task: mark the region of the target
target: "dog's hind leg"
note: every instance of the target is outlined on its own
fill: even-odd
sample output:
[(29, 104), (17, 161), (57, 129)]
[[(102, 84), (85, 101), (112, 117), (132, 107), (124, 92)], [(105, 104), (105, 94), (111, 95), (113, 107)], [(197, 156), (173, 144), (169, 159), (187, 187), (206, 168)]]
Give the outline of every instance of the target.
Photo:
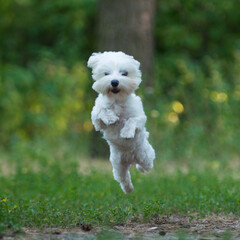
[(140, 171), (144, 173), (144, 172), (149, 171), (153, 168), (153, 161), (155, 158), (155, 152), (154, 150), (147, 140), (145, 140), (142, 146), (139, 150), (137, 154), (137, 161), (136, 168)]
[(129, 193), (133, 191), (134, 188), (133, 187), (131, 180), (131, 176), (129, 171), (130, 165), (128, 164), (123, 164), (121, 161), (121, 153), (112, 148), (111, 147), (111, 151), (110, 160), (112, 164), (113, 168), (113, 175), (115, 180), (120, 183), (122, 189), (125, 193)]
[(129, 167), (131, 166), (124, 166), (120, 165), (116, 166), (117, 165), (113, 166), (113, 175), (115, 180), (119, 182), (122, 189), (125, 193), (128, 193), (132, 192), (134, 188), (133, 187), (131, 180), (131, 174), (130, 176)]

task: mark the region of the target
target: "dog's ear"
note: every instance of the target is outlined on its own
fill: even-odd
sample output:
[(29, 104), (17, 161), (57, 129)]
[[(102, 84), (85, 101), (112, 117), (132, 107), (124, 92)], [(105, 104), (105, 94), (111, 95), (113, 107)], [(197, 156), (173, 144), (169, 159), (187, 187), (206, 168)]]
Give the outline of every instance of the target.
[(134, 59), (134, 62), (138, 69), (140, 68), (140, 62)]
[(131, 60), (133, 60), (134, 63), (139, 70), (140, 67), (140, 62), (136, 60), (135, 60), (133, 56), (127, 55)]
[(87, 64), (89, 68), (92, 68), (96, 67), (97, 64), (100, 58), (101, 53), (93, 53), (89, 59)]

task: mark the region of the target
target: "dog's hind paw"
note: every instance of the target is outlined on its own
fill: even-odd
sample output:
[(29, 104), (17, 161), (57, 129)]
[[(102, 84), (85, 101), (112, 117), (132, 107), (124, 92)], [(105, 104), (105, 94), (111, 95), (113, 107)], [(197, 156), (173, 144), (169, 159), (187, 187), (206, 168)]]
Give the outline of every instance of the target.
[(134, 189), (133, 185), (131, 184), (124, 184), (122, 183), (120, 184), (122, 189), (125, 194), (131, 193)]
[(146, 171), (141, 165), (137, 164), (136, 163), (136, 167), (140, 172), (145, 173)]

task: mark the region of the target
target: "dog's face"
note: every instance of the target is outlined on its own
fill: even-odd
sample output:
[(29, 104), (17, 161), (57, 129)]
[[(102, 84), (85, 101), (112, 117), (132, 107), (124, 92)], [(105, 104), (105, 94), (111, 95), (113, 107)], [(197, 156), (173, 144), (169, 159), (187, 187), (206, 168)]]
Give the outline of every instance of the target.
[(92, 76), (94, 80), (93, 88), (96, 92), (100, 93), (109, 97), (114, 97), (123, 98), (129, 95), (137, 89), (141, 81), (141, 71), (139, 70), (140, 64), (139, 62), (135, 60), (132, 56), (127, 55), (122, 52), (106, 52), (102, 53), (93, 53), (91, 57), (89, 58), (88, 63), (88, 67), (92, 68)]

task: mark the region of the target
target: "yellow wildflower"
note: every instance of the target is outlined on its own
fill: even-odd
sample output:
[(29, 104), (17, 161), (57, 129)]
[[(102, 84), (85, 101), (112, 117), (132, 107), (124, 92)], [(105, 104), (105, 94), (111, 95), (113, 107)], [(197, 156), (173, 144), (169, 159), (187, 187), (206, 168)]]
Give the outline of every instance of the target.
[(172, 105), (172, 109), (175, 110), (173, 111), (179, 114), (183, 112), (184, 111), (184, 107), (182, 103), (178, 101), (174, 101)]
[(4, 199), (0, 200), (0, 204), (2, 202), (6, 202), (7, 200), (7, 198), (2, 198)]
[(175, 112), (172, 112), (168, 114), (168, 120), (173, 123), (177, 123), (179, 121), (179, 117), (178, 116)]

